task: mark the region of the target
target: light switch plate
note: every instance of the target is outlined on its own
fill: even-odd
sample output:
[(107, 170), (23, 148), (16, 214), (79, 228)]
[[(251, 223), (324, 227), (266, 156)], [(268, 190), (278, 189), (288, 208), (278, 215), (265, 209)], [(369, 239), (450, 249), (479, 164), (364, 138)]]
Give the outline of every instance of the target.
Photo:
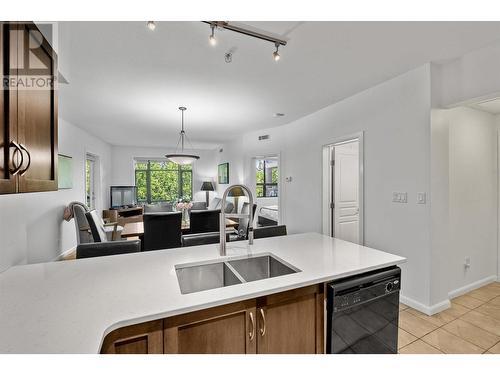
[(407, 193), (405, 192), (393, 192), (393, 196), (392, 201), (398, 203), (407, 203)]
[(418, 192), (417, 195), (417, 203), (420, 204), (425, 204), (426, 202), (426, 193), (424, 192)]

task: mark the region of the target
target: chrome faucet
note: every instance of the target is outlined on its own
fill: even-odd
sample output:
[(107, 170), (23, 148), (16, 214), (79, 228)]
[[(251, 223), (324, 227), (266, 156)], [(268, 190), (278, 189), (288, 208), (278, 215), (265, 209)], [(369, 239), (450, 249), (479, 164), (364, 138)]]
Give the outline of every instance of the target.
[[(253, 196), (249, 188), (244, 185), (236, 184), (228, 187), (224, 192), (221, 204), (220, 223), (220, 256), (226, 256), (226, 224), (225, 222), (226, 218), (243, 218), (248, 217), (249, 221), (248, 226), (248, 244), (251, 245), (253, 244)], [(225, 209), (227, 197), (229, 193), (233, 188), (240, 188), (246, 191), (248, 195), (249, 199), (249, 214), (226, 214)], [(236, 211), (238, 208), (236, 206)]]

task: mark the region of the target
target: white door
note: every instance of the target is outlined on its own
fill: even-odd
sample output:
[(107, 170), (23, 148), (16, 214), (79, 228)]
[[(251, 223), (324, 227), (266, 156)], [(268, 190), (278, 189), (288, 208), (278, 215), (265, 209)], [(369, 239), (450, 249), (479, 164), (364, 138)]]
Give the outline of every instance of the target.
[(334, 200), (333, 204), (334, 220), (334, 237), (359, 244), (359, 141), (356, 140), (351, 142), (335, 145), (333, 154), (334, 160), (333, 166), (334, 170)]

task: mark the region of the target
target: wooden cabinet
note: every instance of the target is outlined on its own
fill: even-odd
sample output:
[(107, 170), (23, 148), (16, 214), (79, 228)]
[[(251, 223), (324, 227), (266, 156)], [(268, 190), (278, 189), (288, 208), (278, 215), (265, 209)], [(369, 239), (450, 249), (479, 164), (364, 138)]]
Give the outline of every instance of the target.
[(143, 323), (121, 328), (114, 331), (107, 335), (101, 349), (101, 354), (163, 354), (163, 320), (157, 320), (155, 321)]
[(49, 44), (33, 23), (8, 23), (0, 22), (1, 34), (0, 38), (1, 68), (3, 77), (8, 77), (8, 88), (4, 85), (0, 98), (0, 194), (57, 190), (57, 145), (58, 129), (57, 106), (57, 84), (54, 77), (57, 77), (57, 57)]
[(197, 311), (147, 323), (122, 328), (112, 332), (106, 336), (101, 353), (153, 353), (162, 352), (168, 354), (286, 354), (311, 354), (324, 352), (324, 300), (323, 285), (315, 285), (285, 292)]
[(166, 319), (164, 323), (164, 352), (174, 354), (250, 354), (256, 352), (256, 311), (255, 300), (249, 300), (181, 315)]
[(323, 341), (324, 334), (323, 313), (324, 307), (322, 285), (312, 286), (267, 296), (257, 299), (257, 324), (258, 330), (257, 353), (262, 354), (308, 354), (323, 353)]

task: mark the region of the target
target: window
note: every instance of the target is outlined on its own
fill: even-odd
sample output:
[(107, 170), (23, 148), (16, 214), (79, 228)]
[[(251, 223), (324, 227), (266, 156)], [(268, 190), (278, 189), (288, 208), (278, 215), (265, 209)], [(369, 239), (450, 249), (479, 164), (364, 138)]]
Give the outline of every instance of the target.
[(277, 159), (256, 159), (256, 195), (258, 198), (267, 197), (278, 197), (278, 182), (279, 180), (278, 163)]
[(135, 179), (137, 190), (137, 202), (142, 203), (169, 202), (174, 202), (181, 198), (191, 200), (192, 198), (192, 165), (178, 165), (170, 161), (160, 160), (137, 160), (135, 163)]

